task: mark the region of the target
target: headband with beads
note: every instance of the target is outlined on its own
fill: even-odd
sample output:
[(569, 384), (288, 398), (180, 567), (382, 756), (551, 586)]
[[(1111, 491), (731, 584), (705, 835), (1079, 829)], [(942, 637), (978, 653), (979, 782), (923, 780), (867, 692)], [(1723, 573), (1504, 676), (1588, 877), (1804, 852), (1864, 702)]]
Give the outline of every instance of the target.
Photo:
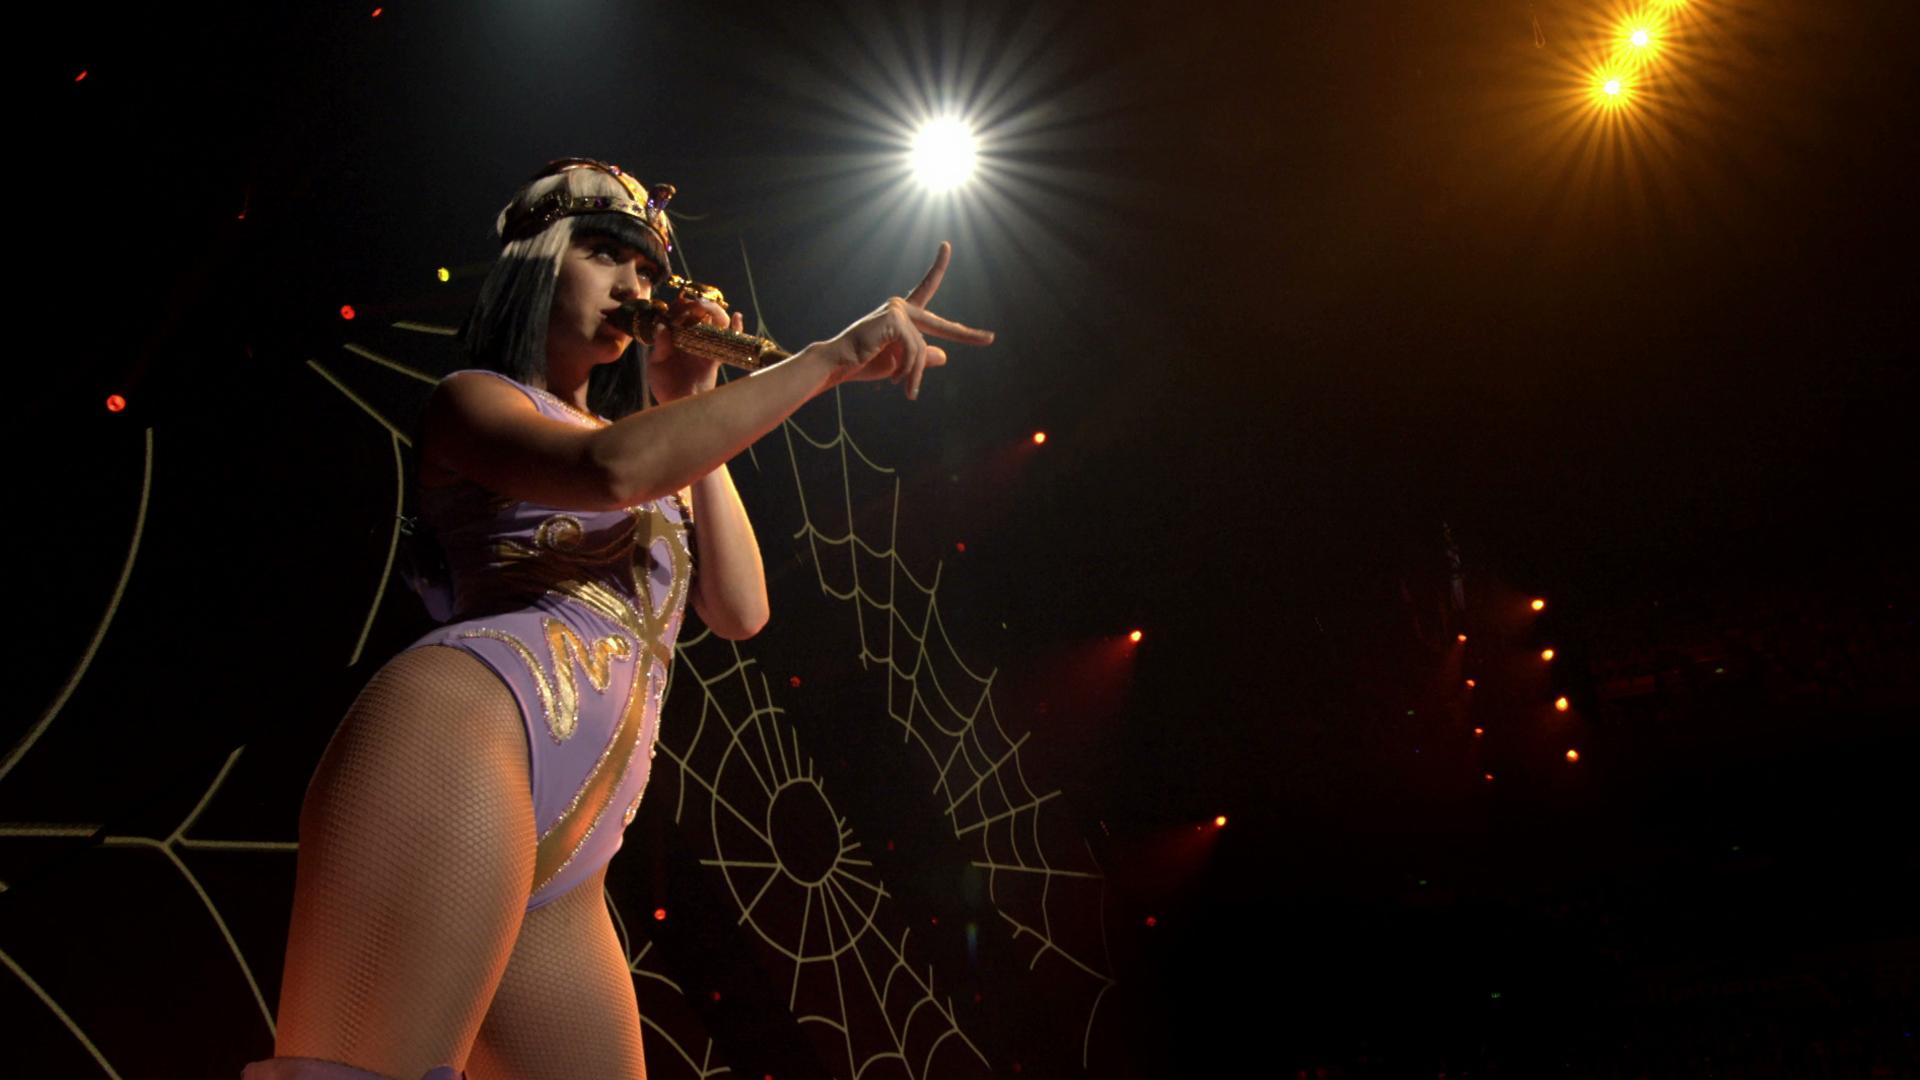
[(631, 198), (625, 199), (614, 196), (577, 196), (560, 189), (534, 200), (523, 208), (510, 209), (501, 237), (503, 243), (536, 234), (561, 217), (587, 213), (620, 213), (639, 221), (657, 237), (665, 251), (672, 252), (671, 225), (665, 214), (666, 205), (676, 193), (674, 185), (662, 183), (646, 188), (615, 165), (588, 158), (563, 158), (548, 163), (530, 182), (574, 169), (589, 168), (604, 172), (618, 181)]

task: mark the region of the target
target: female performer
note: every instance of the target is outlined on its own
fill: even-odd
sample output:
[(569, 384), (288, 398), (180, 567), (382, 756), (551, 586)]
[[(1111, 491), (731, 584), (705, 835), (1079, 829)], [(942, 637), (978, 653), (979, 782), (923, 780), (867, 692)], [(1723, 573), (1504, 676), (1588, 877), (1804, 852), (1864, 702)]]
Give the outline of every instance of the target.
[[(716, 635), (735, 640), (753, 636), (769, 617), (760, 552), (725, 463), (816, 395), (844, 381), (890, 378), (915, 398), (926, 370), (947, 360), (927, 335), (983, 346), (993, 337), (927, 311), (950, 258), (947, 244), (909, 297), (893, 298), (830, 340), (809, 345), (789, 359), (717, 387), (717, 365), (675, 348), (670, 323), (644, 349), (613, 314), (625, 302), (647, 298), (669, 264), (668, 185), (645, 189), (617, 167), (581, 158), (554, 162), (519, 191), (497, 219), (504, 246), (461, 338), (470, 365), (439, 383), (424, 412), (420, 442), (421, 515), (447, 557), (452, 621), (384, 665), (349, 709), (307, 789), (274, 1059), (248, 1066), (244, 1080), (412, 1080), (417, 1077), (616, 1078), (644, 1076), (639, 1018), (629, 969), (602, 896), (602, 876), (647, 783), (662, 691), (686, 601)], [(681, 299), (670, 318), (740, 328), (716, 304)]]

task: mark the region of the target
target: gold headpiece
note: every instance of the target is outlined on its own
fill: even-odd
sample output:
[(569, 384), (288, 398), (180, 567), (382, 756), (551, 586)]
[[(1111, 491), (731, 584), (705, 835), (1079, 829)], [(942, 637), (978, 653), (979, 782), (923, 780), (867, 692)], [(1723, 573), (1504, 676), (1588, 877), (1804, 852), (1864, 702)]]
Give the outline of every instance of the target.
[(593, 169), (613, 176), (631, 198), (601, 195), (579, 196), (569, 194), (563, 187), (531, 201), (523, 207), (509, 207), (501, 237), (503, 243), (536, 234), (561, 217), (591, 213), (620, 213), (639, 221), (658, 238), (664, 251), (672, 252), (672, 227), (665, 213), (666, 205), (676, 193), (674, 185), (662, 183), (646, 188), (616, 165), (585, 158), (563, 158), (548, 163), (529, 183), (575, 169)]

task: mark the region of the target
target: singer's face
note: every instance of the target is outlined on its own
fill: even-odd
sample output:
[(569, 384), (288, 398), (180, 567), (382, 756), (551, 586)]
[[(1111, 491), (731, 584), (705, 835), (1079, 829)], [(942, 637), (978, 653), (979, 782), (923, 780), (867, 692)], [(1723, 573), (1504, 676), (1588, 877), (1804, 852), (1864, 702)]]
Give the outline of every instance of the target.
[(577, 235), (562, 258), (550, 311), (546, 342), (549, 364), (556, 358), (597, 364), (617, 360), (631, 342), (630, 335), (609, 317), (626, 300), (651, 297), (652, 282), (661, 270), (648, 255), (608, 236)]

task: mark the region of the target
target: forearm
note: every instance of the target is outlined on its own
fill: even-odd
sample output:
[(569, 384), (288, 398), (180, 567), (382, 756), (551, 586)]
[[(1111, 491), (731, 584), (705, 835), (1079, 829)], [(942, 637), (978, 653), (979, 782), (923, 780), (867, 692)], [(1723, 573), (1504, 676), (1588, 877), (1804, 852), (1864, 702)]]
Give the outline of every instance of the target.
[(763, 563), (750, 521), (725, 464), (699, 479), (692, 488), (695, 520), (697, 611), (715, 634), (733, 641), (753, 636), (766, 624), (769, 614)]
[(707, 477), (834, 382), (834, 343), (815, 343), (788, 359), (744, 378), (734, 379), (712, 390), (643, 410), (596, 432), (588, 451), (605, 478), (613, 505), (630, 506), (656, 499)]

